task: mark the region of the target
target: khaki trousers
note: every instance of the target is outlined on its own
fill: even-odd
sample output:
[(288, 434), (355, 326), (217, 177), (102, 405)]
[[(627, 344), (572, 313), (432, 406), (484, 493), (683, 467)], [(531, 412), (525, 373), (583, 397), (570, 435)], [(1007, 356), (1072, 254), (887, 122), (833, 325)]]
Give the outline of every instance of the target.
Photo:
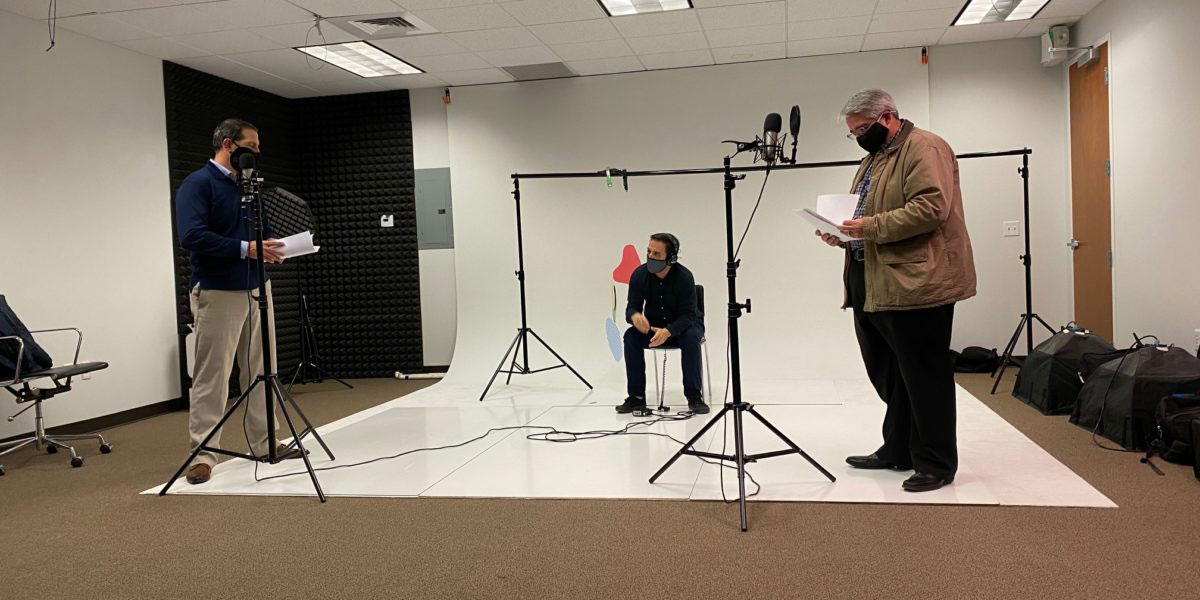
[[(230, 291), (201, 289), (198, 284), (191, 290), (190, 301), (194, 317), (195, 359), (190, 399), (189, 432), (192, 451), (200, 444), (225, 413), (229, 390), (229, 380), (235, 356), (240, 367), (241, 388), (243, 393), (263, 371), (260, 317), (256, 298), (259, 291)], [(260, 456), (268, 454), (264, 383), (257, 384), (246, 403), (245, 429), (251, 452)], [(272, 361), (276, 360), (275, 349), (273, 303), (271, 299), (271, 285), (268, 280), (267, 285)], [(193, 464), (216, 465), (217, 454), (205, 451), (199, 454)], [(221, 433), (217, 432), (208, 445), (219, 449)], [(228, 423), (237, 423), (236, 415)], [(236, 429), (243, 429), (238, 422)]]

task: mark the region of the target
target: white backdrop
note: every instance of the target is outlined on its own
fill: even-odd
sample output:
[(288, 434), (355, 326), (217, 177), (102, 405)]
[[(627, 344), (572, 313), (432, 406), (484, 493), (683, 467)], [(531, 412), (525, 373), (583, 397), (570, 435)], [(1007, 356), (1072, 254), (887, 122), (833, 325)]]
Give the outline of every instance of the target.
[[(594, 171), (607, 167), (645, 169), (718, 166), (728, 147), (721, 139), (748, 139), (761, 130), (763, 115), (799, 104), (805, 115), (799, 161), (859, 159), (862, 152), (847, 139), (837, 113), (847, 97), (866, 86), (884, 87), (893, 93), (904, 117), (928, 123), (928, 76), (914, 49), (695, 69), (456, 89), (449, 117), (450, 154), (454, 188), (459, 317), (455, 359), (448, 379), (483, 386), (519, 323), (511, 172)], [(597, 179), (522, 181), (527, 281), (531, 326), (596, 384), (622, 385), (624, 368), (612, 358), (604, 338), (604, 320), (610, 316), (610, 277), (625, 243), (642, 249), (650, 233), (670, 230), (682, 240), (681, 260), (708, 289), (707, 318), (714, 382), (724, 377), (724, 235), (722, 179), (720, 175), (634, 178), (628, 194)], [(746, 378), (858, 378), (864, 376), (848, 313), (840, 311), (842, 252), (822, 246), (791, 209), (810, 204), (817, 193), (846, 192), (854, 171), (843, 168), (774, 173), (742, 252), (738, 295), (754, 299), (754, 312), (741, 321)], [(736, 216), (739, 233), (756, 199), (763, 175), (751, 174), (736, 190)], [(624, 286), (619, 286), (618, 321), (622, 321)], [(561, 373), (537, 376), (562, 381)]]

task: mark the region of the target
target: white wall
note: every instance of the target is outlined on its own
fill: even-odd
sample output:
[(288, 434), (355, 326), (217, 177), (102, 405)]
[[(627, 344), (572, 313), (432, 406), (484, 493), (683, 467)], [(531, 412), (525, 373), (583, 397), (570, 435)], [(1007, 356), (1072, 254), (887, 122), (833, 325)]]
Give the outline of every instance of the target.
[[(449, 365), (453, 359), (457, 320), (457, 309), (454, 258), (454, 249), (419, 250), (423, 352), (424, 364), (428, 366)], [(410, 90), (410, 107), (412, 123), (414, 156), (414, 169), (450, 167), (447, 121), (447, 107), (442, 101), (443, 89)]]
[(1200, 120), (1195, 118), (1195, 101), (1200, 95), (1200, 71), (1195, 64), (1200, 52), (1200, 37), (1195, 33), (1200, 20), (1200, 3), (1193, 0), (1106, 0), (1072, 28), (1072, 46), (1094, 44), (1110, 37), (1111, 148), (1113, 168), (1114, 302), (1115, 330), (1118, 340), (1129, 343), (1131, 332), (1157, 335), (1165, 342), (1183, 345), (1194, 352), (1193, 330), (1200, 327), (1200, 269), (1196, 267), (1200, 249), (1200, 203), (1194, 182), (1194, 148), (1200, 138)]
[[(7, 55), (0, 65), (0, 242), (0, 289), (31, 330), (71, 325), (85, 331), (82, 360), (104, 360), (112, 366), (86, 381), (75, 380), (76, 390), (47, 404), (47, 424), (51, 426), (105, 415), (178, 397), (178, 385), (165, 118), (161, 66), (158, 60), (60, 29), (54, 51), (44, 52), (48, 40), (44, 24), (0, 11), (0, 36)], [(0, 419), (0, 439), (32, 430), (32, 412), (11, 423)], [(56, 359), (69, 360), (74, 341), (64, 336), (45, 345)], [(15, 405), (5, 400), (0, 416), (6, 416)]]
[[(942, 135), (958, 153), (1030, 148), (1031, 244), (1034, 310), (1055, 328), (1072, 320), (1071, 287), (1071, 255), (1064, 242), (1070, 238), (1066, 86), (1062, 69), (1040, 67), (1040, 41), (1037, 37), (995, 42), (931, 47), (930, 52), (930, 129)], [(1021, 157), (960, 160), (960, 176), (968, 227), (972, 238), (978, 277), (978, 297), (957, 307), (953, 347), (976, 345), (1003, 348), (1025, 310), (1024, 269), (1018, 257), (1024, 253), (1024, 237), (1002, 237), (1002, 224), (1006, 221), (1023, 221), (1023, 183), (1017, 172)], [(1050, 335), (1041, 326), (1035, 328), (1034, 344)], [(1016, 353), (1026, 353), (1024, 333)]]

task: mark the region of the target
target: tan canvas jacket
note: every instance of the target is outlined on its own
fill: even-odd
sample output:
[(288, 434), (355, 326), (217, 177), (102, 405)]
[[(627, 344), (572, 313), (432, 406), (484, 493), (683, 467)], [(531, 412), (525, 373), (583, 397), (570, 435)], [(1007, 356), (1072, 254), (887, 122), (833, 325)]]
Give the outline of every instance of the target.
[[(907, 310), (939, 306), (964, 300), (976, 295), (976, 276), (971, 245), (964, 218), (957, 160), (950, 146), (937, 135), (920, 129), (905, 121), (895, 140), (876, 160), (864, 215), (866, 311)], [(868, 157), (863, 159), (850, 191), (857, 188), (866, 168)], [(842, 308), (850, 305), (848, 291)], [(850, 258), (848, 250), (846, 262), (847, 274)]]

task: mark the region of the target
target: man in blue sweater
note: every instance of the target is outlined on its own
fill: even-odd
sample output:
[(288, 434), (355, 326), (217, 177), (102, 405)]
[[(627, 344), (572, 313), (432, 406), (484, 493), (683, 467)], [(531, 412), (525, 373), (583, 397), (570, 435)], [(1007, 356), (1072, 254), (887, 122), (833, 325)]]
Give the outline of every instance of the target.
[(673, 234), (657, 233), (652, 235), (647, 248), (647, 263), (636, 268), (630, 277), (626, 318), (632, 326), (625, 332), (624, 341), (628, 396), (624, 403), (616, 407), (618, 414), (646, 411), (645, 389), (646, 383), (644, 349), (666, 347), (679, 348), (681, 355), (684, 390), (691, 412), (698, 414), (709, 413), (709, 408), (703, 399), (701, 368), (701, 345), (704, 334), (704, 322), (698, 305), (697, 288), (692, 273), (678, 261), (679, 241)]
[[(186, 178), (176, 193), (176, 216), (178, 235), (182, 247), (190, 252), (192, 271), (189, 297), (194, 318), (195, 356), (188, 425), (192, 450), (211, 432), (225, 412), (231, 370), (236, 355), (243, 391), (263, 372), (260, 320), (256, 302), (259, 280), (255, 262), (260, 252), (268, 263), (282, 263), (281, 242), (265, 238), (261, 250), (251, 238), (250, 207), (243, 205), (230, 157), (240, 147), (259, 154), (259, 131), (250, 123), (237, 119), (226, 119), (217, 126), (212, 137), (213, 158)], [(261, 456), (268, 454), (264, 390), (260, 384), (248, 400), (246, 426), (252, 453)], [(196, 484), (208, 481), (217, 456), (207, 451), (200, 453), (186, 474), (188, 483)], [(276, 454), (283, 458), (299, 457), (281, 444)], [(269, 318), (273, 335), (273, 307), (267, 282)], [(268, 223), (264, 222), (264, 238), (273, 237)], [(220, 446), (219, 431), (209, 446)]]

